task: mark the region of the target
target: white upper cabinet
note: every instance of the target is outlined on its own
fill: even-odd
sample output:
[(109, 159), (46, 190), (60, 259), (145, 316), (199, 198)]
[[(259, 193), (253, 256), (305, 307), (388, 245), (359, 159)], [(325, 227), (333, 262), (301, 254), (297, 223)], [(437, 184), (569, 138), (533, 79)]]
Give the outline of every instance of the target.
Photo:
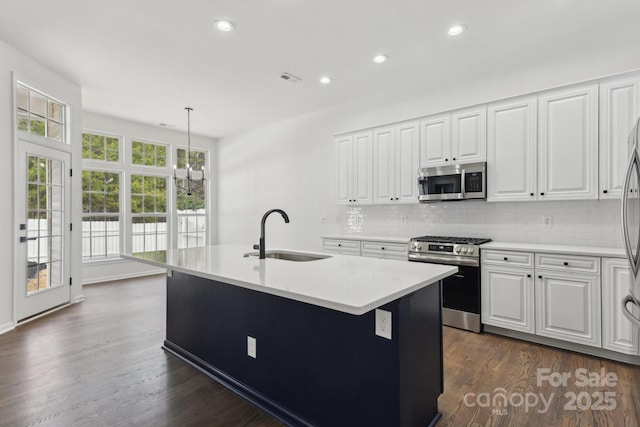
[(600, 199), (613, 198), (620, 198), (628, 160), (627, 138), (640, 113), (640, 98), (639, 93), (640, 79), (635, 78), (608, 82), (600, 84), (600, 188), (599, 195)]
[(550, 92), (539, 96), (538, 137), (538, 199), (543, 200), (597, 199), (598, 163), (598, 85), (590, 85), (581, 87)]
[(420, 142), (420, 167), (429, 167), (453, 164), (486, 161), (486, 107), (477, 107), (458, 111), (453, 113), (427, 117), (420, 122), (421, 133)]
[(372, 204), (372, 184), (373, 180), (372, 173), (372, 168), (373, 164), (372, 159), (373, 149), (372, 142), (372, 132), (362, 132), (354, 134), (336, 137), (335, 141), (336, 147), (336, 162), (337, 166), (336, 187), (336, 202), (339, 204)]
[(480, 162), (486, 160), (486, 107), (481, 107), (458, 111), (451, 114), (452, 138), (452, 143), (451, 160), (455, 163)]
[(419, 125), (417, 121), (401, 123), (397, 125), (379, 128), (374, 131), (374, 169), (373, 174), (374, 180), (373, 185), (374, 203), (380, 203), (417, 202), (417, 175), (419, 159)]
[(537, 166), (537, 98), (533, 96), (489, 105), (488, 110), (487, 170), (487, 201), (498, 201), (536, 200)]
[(426, 118), (420, 121), (421, 134), (420, 137), (420, 167), (426, 167), (439, 166), (449, 164), (450, 159), (451, 141), (451, 125), (450, 114), (445, 114)]

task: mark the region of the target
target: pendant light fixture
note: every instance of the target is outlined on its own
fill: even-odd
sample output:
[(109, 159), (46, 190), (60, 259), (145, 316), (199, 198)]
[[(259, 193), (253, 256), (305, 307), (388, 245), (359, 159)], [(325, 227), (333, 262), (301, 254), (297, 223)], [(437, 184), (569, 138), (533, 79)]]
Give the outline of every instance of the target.
[[(192, 165), (190, 163), (191, 158), (190, 139), (190, 114), (193, 109), (190, 107), (185, 107), (188, 119), (188, 142), (185, 160), (186, 169), (178, 169), (177, 165), (174, 165), (174, 181), (177, 188), (186, 192), (187, 196), (191, 196), (195, 190), (202, 188), (205, 180), (204, 175), (204, 166), (202, 166), (198, 169), (194, 170)], [(182, 185), (180, 181), (187, 181)]]

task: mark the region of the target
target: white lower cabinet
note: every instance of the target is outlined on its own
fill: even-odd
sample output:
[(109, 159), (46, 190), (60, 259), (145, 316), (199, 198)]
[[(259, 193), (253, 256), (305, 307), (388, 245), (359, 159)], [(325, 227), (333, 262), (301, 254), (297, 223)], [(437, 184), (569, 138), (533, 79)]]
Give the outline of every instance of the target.
[(368, 241), (361, 241), (361, 255), (363, 256), (387, 259), (394, 259), (408, 261), (408, 245), (406, 244), (391, 243)]
[(601, 314), (603, 313), (601, 295), (600, 257), (494, 250), (482, 250), (482, 286), (481, 317), (484, 324), (590, 346), (602, 347)]
[(482, 284), (481, 313), (482, 323), (529, 333), (535, 333), (534, 312), (534, 304), (533, 269), (513, 268), (494, 265), (489, 265), (482, 268)]
[(349, 240), (327, 239), (323, 239), (323, 251), (329, 253), (360, 256), (360, 241), (356, 240)]
[(629, 266), (626, 259), (612, 258), (602, 258), (602, 348), (632, 355), (640, 355), (639, 333), (622, 313), (621, 304), (622, 299), (627, 295), (631, 278)]
[(536, 312), (536, 334), (539, 335), (597, 347), (601, 346), (601, 337), (600, 324), (601, 320), (600, 277), (595, 275), (580, 274), (542, 270), (536, 270), (535, 298)]

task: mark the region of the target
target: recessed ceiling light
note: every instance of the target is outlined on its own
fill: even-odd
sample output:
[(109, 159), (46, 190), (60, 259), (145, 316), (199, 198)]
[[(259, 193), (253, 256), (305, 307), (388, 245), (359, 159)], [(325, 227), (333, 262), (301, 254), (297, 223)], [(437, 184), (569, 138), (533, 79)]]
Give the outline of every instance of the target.
[(454, 25), (449, 28), (448, 33), (451, 36), (456, 36), (461, 34), (465, 32), (466, 31), (466, 27), (464, 25), (456, 24), (458, 25)]
[(225, 32), (231, 31), (234, 27), (233, 23), (229, 21), (223, 20), (219, 20), (214, 23), (214, 24), (217, 30)]
[(320, 78), (320, 83), (324, 84), (328, 84), (331, 83), (332, 79), (331, 78), (327, 76), (324, 76)]
[(386, 55), (381, 54), (374, 56), (373, 61), (376, 63), (382, 63), (386, 62), (388, 58)]

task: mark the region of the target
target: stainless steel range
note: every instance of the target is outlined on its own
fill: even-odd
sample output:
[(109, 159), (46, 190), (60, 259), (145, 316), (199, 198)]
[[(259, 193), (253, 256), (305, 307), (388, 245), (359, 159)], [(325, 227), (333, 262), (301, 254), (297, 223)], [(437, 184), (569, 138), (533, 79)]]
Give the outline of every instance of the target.
[(477, 333), (481, 331), (480, 310), (480, 290), (481, 285), (480, 262), (480, 245), (492, 241), (487, 238), (472, 238), (429, 236), (423, 236), (410, 239), (408, 261), (424, 262), (459, 266), (459, 272), (443, 280), (442, 285), (442, 316), (444, 325), (451, 326), (472, 331)]

